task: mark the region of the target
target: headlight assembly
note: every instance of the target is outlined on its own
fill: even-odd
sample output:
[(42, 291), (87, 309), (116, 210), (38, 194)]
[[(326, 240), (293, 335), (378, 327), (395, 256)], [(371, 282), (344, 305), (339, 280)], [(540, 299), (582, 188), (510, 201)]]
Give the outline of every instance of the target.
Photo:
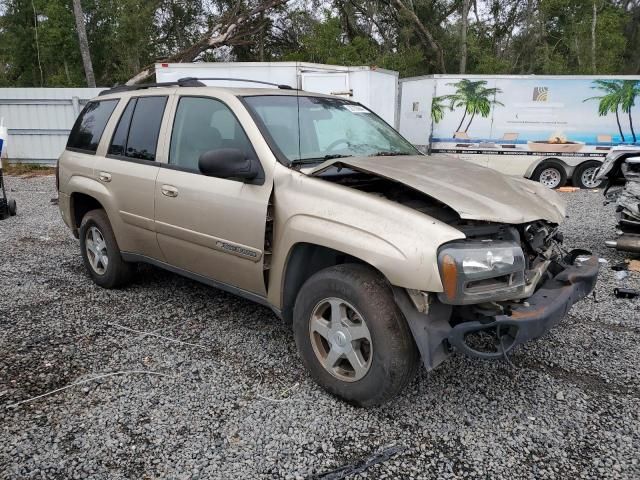
[(489, 241), (468, 241), (446, 244), (439, 249), (438, 260), (444, 291), (438, 295), (443, 303), (458, 305), (481, 303), (487, 301), (494, 301), (516, 299), (518, 295), (524, 292), (525, 280), (524, 272), (525, 268), (525, 260), (523, 252), (520, 246), (512, 242), (487, 240)]

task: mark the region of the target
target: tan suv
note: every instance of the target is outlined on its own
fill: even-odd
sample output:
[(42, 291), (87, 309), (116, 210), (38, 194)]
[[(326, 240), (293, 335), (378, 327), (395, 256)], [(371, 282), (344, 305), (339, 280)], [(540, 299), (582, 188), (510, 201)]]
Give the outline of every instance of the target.
[(598, 274), (598, 259), (583, 251), (565, 251), (558, 228), (566, 213), (558, 194), (539, 184), (444, 156), (424, 156), (373, 112), (346, 99), (283, 88), (236, 89), (207, 87), (193, 78), (170, 85), (112, 89), (88, 103), (75, 123), (58, 168), (59, 202), (62, 217), (78, 239), (87, 270), (97, 284), (110, 289), (131, 281), (137, 262), (146, 262), (266, 305), (293, 328), (300, 355), (313, 378), (328, 391), (362, 407), (379, 404), (396, 395), (412, 379), (420, 360), (431, 371), (454, 350), (480, 358), (501, 358), (519, 344), (542, 335), (565, 315), (572, 304), (592, 291)]

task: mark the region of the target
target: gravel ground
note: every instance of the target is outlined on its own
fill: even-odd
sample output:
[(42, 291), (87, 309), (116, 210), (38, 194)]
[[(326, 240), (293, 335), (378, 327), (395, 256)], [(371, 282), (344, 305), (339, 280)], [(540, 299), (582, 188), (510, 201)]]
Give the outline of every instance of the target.
[[(52, 177), (29, 179), (8, 178), (12, 196), (18, 200), (19, 216), (0, 223), (0, 478), (343, 478), (336, 470), (392, 448), (388, 458), (358, 474), (368, 478), (640, 478), (640, 300), (618, 300), (611, 294), (616, 284), (640, 289), (640, 273), (618, 282), (610, 267), (626, 258), (602, 246), (613, 230), (613, 207), (603, 207), (601, 193), (585, 192), (566, 194), (570, 217), (564, 229), (567, 245), (593, 250), (609, 261), (598, 282), (597, 299), (582, 300), (562, 323), (542, 339), (519, 348), (512, 357), (515, 368), (503, 362), (491, 363), (455, 356), (430, 375), (422, 371), (400, 398), (380, 408), (358, 410), (324, 393), (309, 378), (298, 361), (292, 334), (268, 309), (151, 267), (141, 267), (136, 283), (121, 291), (109, 291), (93, 286), (83, 268), (78, 246), (49, 202), (54, 193)], [(85, 383), (17, 407), (9, 405), (97, 375), (123, 371), (159, 373), (128, 373)], [(154, 337), (136, 331), (155, 332)]]

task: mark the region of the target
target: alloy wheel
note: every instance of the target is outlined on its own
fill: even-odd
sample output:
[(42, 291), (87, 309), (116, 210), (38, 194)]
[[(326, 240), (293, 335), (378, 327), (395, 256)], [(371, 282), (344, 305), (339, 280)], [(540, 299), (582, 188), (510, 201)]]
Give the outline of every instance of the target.
[(85, 237), (85, 246), (88, 260), (92, 268), (97, 274), (102, 275), (106, 272), (109, 260), (108, 257), (107, 246), (102, 233), (96, 226), (91, 226), (87, 231)]
[(309, 324), (309, 333), (313, 350), (318, 360), (325, 370), (340, 380), (348, 382), (358, 381), (364, 377), (370, 369), (373, 356), (371, 334), (362, 315), (350, 304), (344, 300), (337, 298), (328, 298), (319, 302), (313, 309)]

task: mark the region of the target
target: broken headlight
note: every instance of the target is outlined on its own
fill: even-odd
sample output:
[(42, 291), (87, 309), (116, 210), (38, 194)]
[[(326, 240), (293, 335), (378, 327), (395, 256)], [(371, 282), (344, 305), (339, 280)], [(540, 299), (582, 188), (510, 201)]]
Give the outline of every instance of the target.
[(469, 241), (450, 243), (441, 247), (438, 254), (438, 262), (444, 291), (438, 294), (440, 300), (444, 303), (456, 305), (474, 304), (489, 301), (497, 301), (518, 298), (525, 288), (525, 258), (521, 247), (517, 244), (506, 241), (484, 240), (486, 241)]

